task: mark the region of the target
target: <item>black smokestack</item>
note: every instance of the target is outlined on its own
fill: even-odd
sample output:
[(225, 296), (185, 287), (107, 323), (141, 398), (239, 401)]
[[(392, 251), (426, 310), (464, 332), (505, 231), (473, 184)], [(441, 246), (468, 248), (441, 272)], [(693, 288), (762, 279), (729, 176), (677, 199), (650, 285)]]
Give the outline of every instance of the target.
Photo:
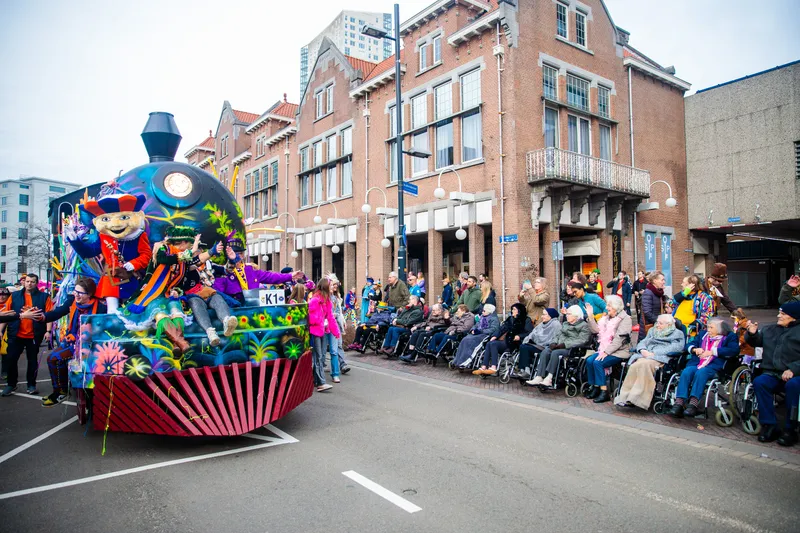
[(175, 122), (174, 117), (171, 113), (161, 112), (150, 112), (148, 120), (141, 135), (151, 162), (163, 162), (174, 161), (175, 156), (182, 138)]

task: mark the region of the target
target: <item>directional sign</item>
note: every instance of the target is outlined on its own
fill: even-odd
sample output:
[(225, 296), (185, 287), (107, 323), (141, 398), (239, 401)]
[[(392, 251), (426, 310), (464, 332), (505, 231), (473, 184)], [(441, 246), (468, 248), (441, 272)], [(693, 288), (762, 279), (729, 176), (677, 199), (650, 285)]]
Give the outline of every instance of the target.
[(499, 242), (501, 243), (505, 243), (518, 242), (518, 234), (510, 234), (512, 235), (507, 235), (499, 237)]
[(404, 181), (402, 185), (402, 189), (405, 194), (416, 197), (418, 196), (418, 186), (412, 183), (406, 182)]
[(726, 220), (730, 223), (737, 223), (741, 221), (741, 217), (737, 217), (730, 217)]

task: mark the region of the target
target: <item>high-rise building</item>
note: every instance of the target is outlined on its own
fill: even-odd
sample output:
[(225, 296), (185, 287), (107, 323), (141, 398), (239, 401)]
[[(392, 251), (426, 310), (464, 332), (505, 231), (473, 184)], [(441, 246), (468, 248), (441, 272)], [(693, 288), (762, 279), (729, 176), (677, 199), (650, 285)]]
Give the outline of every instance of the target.
[(304, 91), (309, 78), (309, 70), (314, 65), (322, 39), (326, 37), (334, 43), (345, 55), (375, 63), (379, 62), (393, 55), (392, 41), (387, 39), (376, 39), (361, 34), (361, 30), (364, 25), (370, 25), (385, 29), (391, 33), (393, 26), (393, 18), (391, 13), (383, 13), (352, 11), (342, 11), (327, 27), (308, 44), (301, 49), (300, 88), (300, 95)]
[(51, 200), (82, 187), (77, 184), (37, 177), (23, 177), (18, 179), (0, 180), (0, 279), (12, 283), (19, 279), (20, 275), (30, 272), (37, 273), (44, 280), (52, 254), (51, 249), (52, 242), (48, 212)]

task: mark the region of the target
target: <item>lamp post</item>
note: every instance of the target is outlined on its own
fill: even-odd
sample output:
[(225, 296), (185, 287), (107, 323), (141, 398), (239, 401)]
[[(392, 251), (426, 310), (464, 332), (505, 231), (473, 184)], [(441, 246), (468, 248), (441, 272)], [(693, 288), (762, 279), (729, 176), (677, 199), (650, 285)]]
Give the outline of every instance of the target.
[[(463, 204), (464, 201), (471, 202), (475, 202), (475, 194), (467, 193), (462, 192), (462, 182), (458, 173), (454, 168), (445, 168), (440, 171), (437, 181), (437, 187), (434, 191), (434, 196), (439, 199), (444, 199), (446, 194), (445, 190), (441, 186), (441, 179), (443, 174), (450, 171), (456, 174), (459, 186), (459, 192), (450, 192), (449, 200), (459, 201), (459, 207)], [(459, 228), (456, 232), (456, 238), (459, 240), (465, 240), (467, 236), (466, 232), (463, 228), (463, 220), (459, 216)]]
[[(634, 263), (635, 270), (639, 270), (638, 257), (638, 244), (637, 213), (640, 212), (654, 210), (658, 210), (660, 206), (659, 202), (649, 202), (645, 203), (640, 203), (636, 208), (633, 215), (634, 247)], [(674, 198), (670, 183), (663, 180), (657, 180), (651, 183), (651, 187), (658, 183), (668, 186), (669, 196), (665, 202), (665, 205), (670, 208), (676, 207), (678, 201)]]
[[(369, 193), (374, 190), (378, 191), (383, 195), (384, 201), (384, 207), (376, 209), (376, 213), (380, 216), (385, 216), (393, 214), (396, 214), (395, 210), (388, 208), (387, 203), (387, 197), (383, 189), (376, 187), (370, 187), (365, 194), (365, 202), (362, 206), (362, 212), (365, 214), (369, 214), (373, 208), (368, 202)], [(381, 246), (385, 249), (392, 245), (389, 239), (384, 237), (381, 242)]]

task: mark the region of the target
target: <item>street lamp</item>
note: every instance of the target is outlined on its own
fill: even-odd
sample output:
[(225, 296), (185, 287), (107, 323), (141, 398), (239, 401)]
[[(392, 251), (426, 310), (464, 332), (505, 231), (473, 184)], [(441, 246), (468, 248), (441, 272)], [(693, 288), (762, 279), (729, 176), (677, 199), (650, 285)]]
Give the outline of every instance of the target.
[[(645, 211), (658, 210), (660, 206), (659, 202), (647, 202), (638, 204), (633, 214), (634, 251), (634, 257), (635, 269), (639, 270), (638, 257), (638, 243), (637, 213)], [(664, 204), (669, 208), (674, 208), (677, 204), (677, 200), (673, 197), (673, 193), (670, 184), (663, 180), (657, 180), (651, 183), (651, 187), (658, 183), (664, 184), (668, 187), (669, 195)]]
[(334, 209), (335, 218), (328, 218), (326, 222), (328, 225), (343, 226), (347, 226), (347, 220), (338, 218), (338, 212), (335, 204), (329, 200), (318, 205), (316, 210), (316, 214), (313, 220), (315, 224), (321, 224), (323, 220), (319, 214), (319, 210), (323, 205), (328, 204), (332, 205)]
[[(368, 25), (362, 26), (361, 33), (367, 36), (378, 39), (389, 39), (394, 41), (395, 54), (395, 66), (396, 134), (397, 172), (398, 176), (397, 191), (398, 195), (399, 229), (398, 234), (402, 236), (405, 232), (404, 214), (403, 181), (404, 172), (403, 167), (402, 105), (401, 90), (400, 36), (399, 9), (399, 4), (394, 3), (394, 36), (389, 35), (386, 30)], [(406, 248), (402, 238), (399, 240), (398, 255), (398, 279), (406, 280)]]
[[(454, 192), (450, 192), (450, 200), (458, 201), (460, 208), (464, 201), (471, 202), (475, 202), (475, 195), (470, 193), (462, 193), (462, 182), (458, 173), (454, 168), (445, 168), (440, 171), (437, 182), (437, 187), (434, 191), (434, 196), (439, 199), (444, 199), (446, 194), (444, 189), (441, 186), (441, 180), (443, 173), (451, 171), (455, 173), (458, 181), (459, 187), (458, 193)], [(467, 237), (467, 233), (463, 228), (463, 221), (459, 215), (459, 229), (457, 230), (455, 235), (458, 240), (465, 240)]]
[[(380, 216), (385, 216), (398, 215), (398, 211), (387, 207), (387, 197), (383, 189), (375, 186), (368, 189), (365, 194), (365, 202), (361, 208), (363, 213), (368, 214), (372, 211), (372, 207), (368, 202), (369, 193), (374, 190), (378, 191), (383, 195), (384, 201), (384, 208), (376, 208), (376, 214)], [(388, 249), (391, 245), (391, 241), (387, 238), (384, 237), (381, 241), (381, 246)]]
[[(677, 200), (673, 196), (672, 190), (670, 184), (663, 180), (658, 180), (651, 183), (651, 189), (654, 184), (660, 183), (667, 186), (669, 191), (669, 196), (665, 202), (665, 205), (670, 208), (674, 208), (677, 204)], [(659, 207), (658, 202), (654, 202), (655, 208), (656, 210)]]

